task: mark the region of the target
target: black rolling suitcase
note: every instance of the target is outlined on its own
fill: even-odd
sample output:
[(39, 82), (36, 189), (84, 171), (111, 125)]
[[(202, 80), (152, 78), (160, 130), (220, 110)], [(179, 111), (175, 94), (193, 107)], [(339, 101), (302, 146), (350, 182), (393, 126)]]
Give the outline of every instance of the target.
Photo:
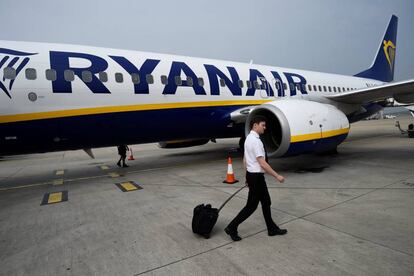
[(193, 233), (201, 235), (207, 239), (210, 237), (210, 234), (214, 226), (217, 221), (220, 210), (225, 206), (225, 204), (246, 186), (244, 186), (239, 189), (233, 194), (221, 205), (219, 209), (215, 208), (212, 208), (210, 204), (201, 204), (195, 207), (193, 212), (192, 227)]

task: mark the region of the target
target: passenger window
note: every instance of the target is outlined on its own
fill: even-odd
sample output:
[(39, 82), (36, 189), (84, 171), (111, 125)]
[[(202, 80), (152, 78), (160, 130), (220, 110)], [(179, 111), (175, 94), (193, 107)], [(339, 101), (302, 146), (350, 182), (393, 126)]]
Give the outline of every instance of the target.
[(65, 70), (64, 73), (64, 77), (65, 81), (72, 82), (70, 81), (74, 81), (74, 71), (72, 70)]
[(46, 77), (46, 79), (50, 81), (56, 81), (57, 77), (56, 70), (52, 69), (48, 69), (45, 71)]
[(37, 78), (36, 69), (32, 68), (27, 68), (25, 71), (26, 79), (31, 80), (35, 80)]
[(204, 86), (204, 82), (203, 78), (198, 78), (198, 85), (202, 87)]
[(287, 84), (285, 83), (283, 83), (283, 90), (287, 90)]
[(302, 91), (305, 92), (306, 90), (306, 85), (304, 84), (302, 84)]
[(280, 90), (281, 86), (280, 87), (280, 82), (278, 81), (276, 81), (275, 84), (277, 90)]
[(133, 84), (139, 84), (140, 82), (140, 78), (139, 74), (135, 73), (132, 73), (131, 76), (131, 80)]
[(328, 91), (331, 92), (332, 92), (331, 89), (330, 85), (329, 87), (328, 85)]
[(180, 76), (175, 76), (175, 84), (178, 85), (182, 85), (182, 81)]
[(323, 86), (323, 91), (326, 92), (327, 92), (326, 86)]
[(289, 86), (290, 86), (290, 90), (294, 90), (295, 88), (293, 83), (290, 83)]
[(322, 89), (320, 85), (318, 85), (318, 89), (321, 93), (322, 91)]
[(255, 89), (259, 89), (260, 87), (259, 83), (257, 82), (259, 81), (253, 81), (253, 84)]
[(250, 90), (252, 87), (252, 85), (250, 80), (248, 80), (246, 81), (246, 85)]
[(82, 71), (82, 79), (85, 83), (89, 83), (92, 82), (92, 73), (89, 71)]
[(243, 88), (244, 85), (242, 80), (239, 80), (238, 83), (239, 87), (242, 88)]
[(341, 92), (341, 88), (339, 87), (337, 87), (337, 91), (340, 92)]
[(149, 74), (147, 74), (146, 77), (146, 82), (149, 84), (153, 84), (154, 83), (154, 79), (153, 75)]
[(6, 67), (5, 69), (4, 67), (4, 73), (3, 77), (6, 79), (15, 79), (16, 77), (16, 70), (14, 68), (10, 67)]
[(336, 87), (333, 87), (333, 92), (336, 92)]
[(102, 82), (107, 82), (108, 80), (108, 76), (106, 72), (99, 72), (99, 80)]
[(166, 75), (162, 75), (161, 78), (161, 83), (165, 85), (169, 84), (168, 83), (168, 77)]
[(225, 86), (225, 80), (224, 79), (220, 79), (220, 86), (223, 87)]
[(301, 88), (300, 84), (296, 84), (297, 91), (298, 89), (300, 92)]
[(117, 83), (122, 83), (123, 81), (123, 74), (121, 73), (115, 73), (115, 79)]
[(187, 85), (189, 86), (193, 86), (193, 79), (191, 77), (187, 76)]
[(310, 85), (308, 85), (308, 90), (311, 91), (312, 91), (312, 86)]
[(313, 85), (313, 90), (316, 91), (317, 91), (317, 89), (316, 85)]

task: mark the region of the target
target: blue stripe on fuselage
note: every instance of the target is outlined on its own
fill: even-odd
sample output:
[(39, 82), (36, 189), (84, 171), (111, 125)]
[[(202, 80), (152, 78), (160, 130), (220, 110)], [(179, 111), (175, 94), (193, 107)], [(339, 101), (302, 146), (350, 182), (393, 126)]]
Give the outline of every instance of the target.
[(244, 133), (244, 125), (242, 124), (231, 127), (226, 126), (231, 122), (229, 113), (244, 106), (228, 106), (218, 107), (213, 107), (182, 108), (159, 110), (124, 112), (69, 117), (0, 124), (0, 132), (6, 137), (16, 137), (16, 139), (10, 139), (0, 144), (0, 154), (36, 153), (41, 152), (111, 146), (124, 143), (129, 144), (145, 143), (181, 139), (214, 138), (241, 137)]

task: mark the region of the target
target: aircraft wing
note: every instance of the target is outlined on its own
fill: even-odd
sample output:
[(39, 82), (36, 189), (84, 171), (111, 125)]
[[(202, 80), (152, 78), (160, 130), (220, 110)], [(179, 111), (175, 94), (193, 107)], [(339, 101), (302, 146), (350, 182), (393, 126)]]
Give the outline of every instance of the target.
[(383, 100), (387, 98), (394, 98), (400, 102), (410, 103), (414, 103), (414, 79), (390, 83), (379, 86), (372, 87), (341, 93), (341, 94), (325, 96), (327, 98), (331, 100), (344, 103), (355, 104), (360, 104), (370, 102)]

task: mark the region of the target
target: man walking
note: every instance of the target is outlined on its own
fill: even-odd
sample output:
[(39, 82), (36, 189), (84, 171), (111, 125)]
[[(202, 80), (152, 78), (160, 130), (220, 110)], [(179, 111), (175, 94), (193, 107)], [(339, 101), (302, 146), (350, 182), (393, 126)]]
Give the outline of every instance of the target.
[(246, 139), (244, 146), (244, 159), (243, 159), (246, 170), (246, 181), (249, 188), (248, 199), (246, 205), (224, 230), (231, 237), (233, 241), (239, 241), (242, 239), (238, 234), (238, 226), (244, 221), (256, 210), (259, 203), (260, 202), (262, 206), (263, 215), (265, 220), (269, 236), (279, 235), (283, 235), (287, 233), (287, 229), (280, 229), (273, 220), (271, 216), (271, 201), (264, 176), (264, 172), (268, 173), (281, 183), (285, 182), (283, 177), (273, 170), (266, 160), (266, 155), (264, 147), (259, 135), (263, 134), (266, 128), (266, 118), (262, 116), (255, 116), (250, 123), (250, 132)]
[(120, 158), (118, 162), (117, 163), (118, 166), (121, 167), (121, 160), (122, 162), (122, 167), (128, 167), (125, 162), (126, 158), (126, 153), (129, 149), (127, 145), (123, 144), (123, 145), (118, 146), (118, 153), (120, 156)]

